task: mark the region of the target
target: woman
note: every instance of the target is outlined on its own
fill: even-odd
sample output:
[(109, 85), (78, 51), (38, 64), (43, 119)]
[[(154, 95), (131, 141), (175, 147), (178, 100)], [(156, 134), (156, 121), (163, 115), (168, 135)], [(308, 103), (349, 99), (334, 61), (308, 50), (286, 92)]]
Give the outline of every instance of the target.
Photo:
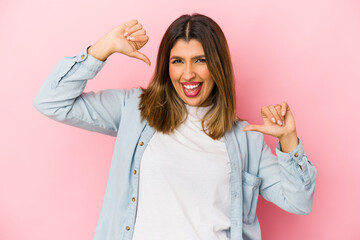
[[(259, 194), (285, 210), (297, 214), (308, 214), (311, 210), (315, 186), (316, 170), (308, 160), (296, 131), (294, 119), (287, 102), (275, 105), (265, 106), (261, 109), (264, 125), (250, 125), (245, 121), (236, 118), (234, 79), (229, 51), (225, 37), (219, 26), (211, 19), (201, 14), (182, 15), (170, 25), (162, 39), (158, 53), (155, 74), (147, 89), (109, 90), (84, 93), (85, 83), (99, 72), (111, 54), (119, 53), (142, 60), (150, 65), (149, 59), (139, 51), (148, 41), (147, 33), (136, 20), (129, 21), (112, 29), (93, 45), (86, 48), (77, 56), (62, 58), (44, 83), (34, 101), (34, 105), (39, 111), (53, 119), (67, 124), (117, 137), (105, 196), (94, 239), (261, 239), (260, 228), (255, 212)], [(263, 133), (279, 138), (279, 142), (276, 148), (277, 157), (273, 155), (264, 141)]]

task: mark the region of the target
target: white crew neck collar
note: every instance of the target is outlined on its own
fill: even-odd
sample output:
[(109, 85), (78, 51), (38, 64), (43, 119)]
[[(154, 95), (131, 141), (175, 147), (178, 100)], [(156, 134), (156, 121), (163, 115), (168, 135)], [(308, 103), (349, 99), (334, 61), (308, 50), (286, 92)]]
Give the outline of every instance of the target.
[(184, 105), (186, 106), (189, 116), (191, 116), (195, 118), (202, 119), (205, 114), (210, 110), (213, 105), (207, 106), (205, 107), (193, 106), (186, 104)]

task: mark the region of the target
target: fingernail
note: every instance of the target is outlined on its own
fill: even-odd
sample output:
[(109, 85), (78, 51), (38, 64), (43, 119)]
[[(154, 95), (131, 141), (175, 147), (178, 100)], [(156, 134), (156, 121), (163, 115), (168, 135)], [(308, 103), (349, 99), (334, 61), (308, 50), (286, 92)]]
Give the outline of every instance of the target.
[(280, 125), (283, 125), (283, 123), (279, 120), (276, 122)]
[(128, 32), (125, 32), (124, 34), (125, 38), (128, 34)]
[(285, 114), (285, 111), (282, 111), (282, 116), (286, 115)]
[(274, 122), (272, 123), (276, 123), (275, 118), (270, 119)]
[(132, 37), (128, 36), (127, 39), (128, 40), (134, 40), (134, 37)]

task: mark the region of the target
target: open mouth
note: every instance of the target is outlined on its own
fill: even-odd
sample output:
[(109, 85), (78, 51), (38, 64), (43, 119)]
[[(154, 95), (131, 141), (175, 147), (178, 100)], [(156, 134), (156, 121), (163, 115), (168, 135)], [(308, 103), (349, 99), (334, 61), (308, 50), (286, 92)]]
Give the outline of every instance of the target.
[(198, 95), (200, 93), (202, 86), (203, 83), (201, 82), (183, 82), (182, 85), (183, 90), (184, 94), (188, 97), (194, 97)]

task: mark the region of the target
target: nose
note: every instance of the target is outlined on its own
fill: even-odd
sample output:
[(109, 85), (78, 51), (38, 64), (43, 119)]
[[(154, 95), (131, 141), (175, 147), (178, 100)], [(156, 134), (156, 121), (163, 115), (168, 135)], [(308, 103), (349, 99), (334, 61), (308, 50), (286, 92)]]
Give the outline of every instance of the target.
[(185, 69), (183, 75), (183, 79), (187, 81), (191, 81), (196, 75), (192, 68), (191, 64), (186, 64)]

